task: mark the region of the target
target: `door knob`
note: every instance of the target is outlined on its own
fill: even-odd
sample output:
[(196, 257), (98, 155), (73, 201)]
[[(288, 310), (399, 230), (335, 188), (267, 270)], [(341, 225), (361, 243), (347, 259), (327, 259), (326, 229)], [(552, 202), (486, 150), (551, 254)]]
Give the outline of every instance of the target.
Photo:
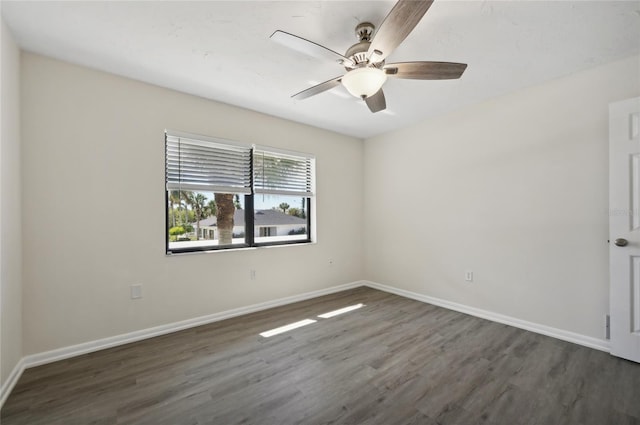
[(627, 245), (628, 245), (628, 241), (626, 239), (622, 238), (619, 238), (614, 241), (614, 244), (619, 247), (623, 247)]

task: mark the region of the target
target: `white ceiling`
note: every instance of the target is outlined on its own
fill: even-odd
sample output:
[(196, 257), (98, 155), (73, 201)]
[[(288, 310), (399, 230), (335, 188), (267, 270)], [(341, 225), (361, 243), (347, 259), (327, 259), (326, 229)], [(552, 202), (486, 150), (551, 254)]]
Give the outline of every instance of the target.
[(354, 27), (364, 20), (379, 25), (395, 1), (155, 1), (1, 2), (2, 15), (22, 49), (158, 85), (346, 134), (364, 138), (382, 133), (489, 98), (588, 68), (640, 53), (640, 1), (463, 1), (437, 0), (405, 42), (388, 58), (387, 62), (425, 60), (463, 62), (469, 65), (461, 80), (443, 81), (388, 80), (384, 87), (388, 110), (372, 115), (363, 102), (351, 97), (342, 86), (305, 100), (292, 100), (290, 96), (310, 86), (342, 74), (344, 69), (334, 63), (322, 61), (285, 48), (269, 39), (274, 30), (279, 29), (301, 36), (342, 53), (355, 42)]

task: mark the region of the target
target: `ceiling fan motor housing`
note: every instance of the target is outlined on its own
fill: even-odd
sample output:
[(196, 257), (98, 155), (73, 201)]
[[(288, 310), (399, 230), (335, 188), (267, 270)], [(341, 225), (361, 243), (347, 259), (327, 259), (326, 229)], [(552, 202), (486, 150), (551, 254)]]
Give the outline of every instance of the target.
[(355, 34), (359, 41), (359, 42), (348, 48), (344, 56), (350, 59), (354, 63), (344, 67), (348, 70), (364, 67), (369, 65), (369, 60), (367, 56), (373, 33), (375, 29), (375, 26), (369, 22), (362, 22), (355, 27)]
[(345, 56), (353, 61), (356, 66), (348, 66), (345, 68), (350, 69), (357, 68), (366, 65), (368, 61), (367, 54), (369, 48), (370, 42), (368, 41), (362, 41), (353, 45), (346, 51)]
[(368, 64), (367, 52), (368, 52), (371, 41), (372, 35), (375, 29), (374, 25), (368, 22), (362, 22), (355, 27), (355, 34), (359, 41), (359, 42), (351, 46), (345, 53), (345, 57), (351, 59), (355, 66), (351, 65), (344, 67), (348, 70), (365, 66)]

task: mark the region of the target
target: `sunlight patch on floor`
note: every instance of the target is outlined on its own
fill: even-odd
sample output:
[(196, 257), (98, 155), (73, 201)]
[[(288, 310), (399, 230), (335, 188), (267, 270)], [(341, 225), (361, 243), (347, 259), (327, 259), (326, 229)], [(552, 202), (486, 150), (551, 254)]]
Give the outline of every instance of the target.
[[(317, 322), (317, 320), (309, 319), (305, 319), (300, 321), (289, 324), (260, 333), (261, 336), (266, 338), (280, 334)], [(361, 308), (365, 306), (365, 304), (360, 303), (353, 305), (349, 306), (322, 314), (316, 316), (320, 318), (327, 319), (336, 316)]]
[(276, 335), (298, 328), (317, 322), (316, 320), (310, 319), (306, 319), (301, 321), (296, 322), (260, 333), (260, 335), (266, 338)]
[(319, 315), (316, 317), (325, 318), (329, 318), (345, 313), (358, 309), (366, 305), (361, 303), (358, 304), (346, 307), (336, 310)]

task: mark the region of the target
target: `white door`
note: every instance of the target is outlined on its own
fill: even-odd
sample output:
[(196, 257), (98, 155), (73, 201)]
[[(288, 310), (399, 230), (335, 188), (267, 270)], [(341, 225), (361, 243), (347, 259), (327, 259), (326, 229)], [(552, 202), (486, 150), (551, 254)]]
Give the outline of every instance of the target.
[(609, 185), (610, 197), (609, 201), (610, 273), (610, 322), (611, 354), (640, 363), (640, 97), (610, 104), (609, 112), (609, 134), (610, 138), (609, 173), (610, 178)]

